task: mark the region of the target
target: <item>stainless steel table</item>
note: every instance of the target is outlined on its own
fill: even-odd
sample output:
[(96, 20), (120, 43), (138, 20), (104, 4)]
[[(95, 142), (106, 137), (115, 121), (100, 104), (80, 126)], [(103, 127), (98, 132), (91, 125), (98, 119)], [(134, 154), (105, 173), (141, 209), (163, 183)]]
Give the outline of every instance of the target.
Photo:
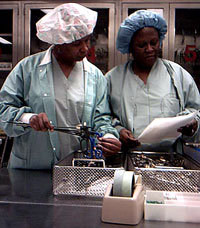
[(128, 227), (144, 228), (199, 228), (200, 224), (184, 223), (161, 222), (155, 221), (146, 221), (142, 220), (140, 224), (134, 226), (128, 225), (110, 224), (101, 222), (102, 202), (102, 198), (84, 197), (54, 196), (52, 192), (52, 176), (51, 171), (25, 170), (19, 170), (3, 168), (0, 171), (0, 228), (61, 228), (64, 227), (75, 228), (130, 228)]

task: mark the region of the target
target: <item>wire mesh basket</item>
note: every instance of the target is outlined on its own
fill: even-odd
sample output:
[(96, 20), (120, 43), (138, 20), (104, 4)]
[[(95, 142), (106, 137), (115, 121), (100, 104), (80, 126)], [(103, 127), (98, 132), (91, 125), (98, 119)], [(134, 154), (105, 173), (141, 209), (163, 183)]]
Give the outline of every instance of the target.
[(142, 180), (145, 190), (169, 191), (186, 192), (196, 192), (196, 193), (200, 192), (200, 171), (196, 170), (182, 170), (170, 169), (166, 170), (160, 169), (152, 169), (140, 168), (142, 169), (137, 169), (137, 173), (142, 175)]
[(114, 174), (115, 170), (121, 168), (109, 168), (87, 167), (77, 167), (71, 165), (72, 157), (70, 158), (68, 157), (59, 163), (54, 166), (53, 173), (53, 191), (54, 195), (65, 195), (84, 196), (88, 196), (103, 197), (106, 190), (107, 186), (113, 183)]
[(200, 192), (200, 171), (193, 169), (185, 169), (185, 164), (188, 163), (188, 160), (181, 156), (177, 154), (173, 154), (162, 152), (164, 153), (158, 152), (150, 152), (136, 151), (132, 151), (128, 157), (128, 170), (134, 170), (137, 174), (141, 174), (142, 178), (142, 182), (145, 190), (166, 191), (191, 192)]

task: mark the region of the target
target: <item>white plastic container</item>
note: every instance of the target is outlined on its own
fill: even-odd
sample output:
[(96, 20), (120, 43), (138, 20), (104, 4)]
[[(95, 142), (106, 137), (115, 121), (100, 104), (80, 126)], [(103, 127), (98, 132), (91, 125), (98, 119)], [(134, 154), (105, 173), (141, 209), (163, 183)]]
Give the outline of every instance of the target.
[(183, 222), (200, 223), (200, 218), (199, 214), (200, 208), (200, 193), (178, 192), (153, 191), (147, 190), (146, 192), (144, 210), (144, 219), (147, 220), (171, 221), (179, 222)]

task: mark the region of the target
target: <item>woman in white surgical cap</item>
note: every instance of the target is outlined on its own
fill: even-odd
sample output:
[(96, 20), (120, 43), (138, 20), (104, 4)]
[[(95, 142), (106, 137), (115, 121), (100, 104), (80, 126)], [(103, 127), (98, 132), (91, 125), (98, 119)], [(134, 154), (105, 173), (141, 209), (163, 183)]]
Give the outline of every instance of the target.
[[(80, 149), (80, 138), (72, 135), (54, 131), (54, 126), (67, 127), (72, 127), (82, 124), (91, 127), (95, 131), (102, 133), (103, 137), (99, 138), (98, 145), (101, 149), (105, 157), (110, 156), (118, 152), (122, 146), (118, 138), (118, 132), (111, 125), (110, 111), (107, 99), (107, 91), (106, 80), (99, 69), (86, 60), (86, 55), (89, 47), (90, 37), (96, 24), (97, 17), (97, 13), (87, 8), (75, 3), (69, 3), (58, 6), (37, 22), (37, 37), (41, 40), (51, 44), (50, 49), (25, 58), (18, 63), (7, 78), (0, 92), (0, 127), (5, 131), (7, 135), (14, 138), (13, 145), (9, 161), (9, 168), (40, 169), (51, 169), (54, 164), (71, 153)], [(30, 124), (31, 128), (26, 128), (8, 123), (13, 121), (19, 121)]]
[[(200, 109), (200, 99), (197, 87), (193, 79), (189, 73), (176, 63), (158, 57), (160, 52), (161, 45), (167, 31), (167, 25), (165, 20), (159, 14), (145, 10), (138, 10), (125, 19), (119, 28), (116, 45), (118, 50), (123, 54), (130, 53), (133, 58), (123, 65), (118, 66), (114, 68), (106, 74), (108, 85), (110, 104), (113, 116), (113, 121), (119, 133), (123, 148), (145, 151), (156, 151), (167, 152), (174, 151), (177, 146), (176, 142), (176, 138), (156, 139), (151, 143), (141, 142), (138, 138), (143, 131), (155, 118), (164, 117), (173, 117), (190, 113)], [(194, 140), (197, 130), (199, 115), (190, 124), (177, 130), (184, 135), (184, 140)]]

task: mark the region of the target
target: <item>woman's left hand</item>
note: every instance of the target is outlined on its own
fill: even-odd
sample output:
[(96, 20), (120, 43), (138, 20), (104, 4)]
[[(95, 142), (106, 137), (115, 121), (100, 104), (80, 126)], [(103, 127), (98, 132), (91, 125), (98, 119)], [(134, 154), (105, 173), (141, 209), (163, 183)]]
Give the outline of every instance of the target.
[(197, 120), (193, 119), (190, 123), (185, 126), (178, 129), (177, 131), (182, 133), (183, 135), (188, 136), (193, 136), (197, 129), (198, 125), (198, 124)]
[(97, 147), (99, 147), (102, 151), (104, 156), (107, 157), (111, 156), (115, 154), (121, 150), (121, 143), (118, 139), (112, 138), (106, 138), (102, 137), (97, 139), (99, 140)]

